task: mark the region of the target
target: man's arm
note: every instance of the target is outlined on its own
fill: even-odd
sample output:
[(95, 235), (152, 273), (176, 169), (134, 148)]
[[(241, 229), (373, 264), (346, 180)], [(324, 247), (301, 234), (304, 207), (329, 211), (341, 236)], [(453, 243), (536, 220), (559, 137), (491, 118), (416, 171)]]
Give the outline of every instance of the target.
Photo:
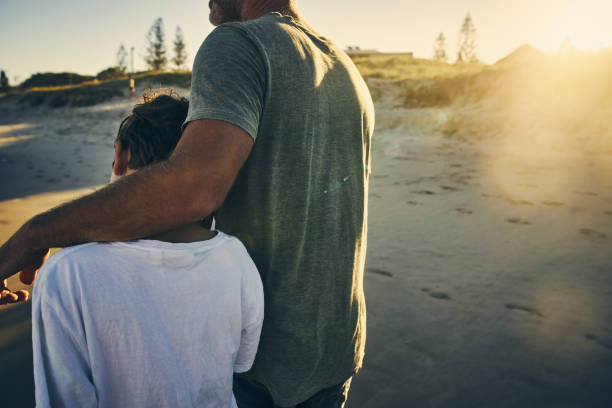
[(242, 128), (223, 121), (213, 120), (196, 120), (189, 123), (173, 154), (168, 160), (132, 174), (94, 193), (36, 216), (29, 221), (0, 248), (0, 281), (22, 270), (32, 269), (31, 280), (47, 249), (53, 247), (64, 247), (92, 241), (115, 241), (137, 239), (206, 217), (222, 204), (240, 169), (248, 157), (254, 141)]

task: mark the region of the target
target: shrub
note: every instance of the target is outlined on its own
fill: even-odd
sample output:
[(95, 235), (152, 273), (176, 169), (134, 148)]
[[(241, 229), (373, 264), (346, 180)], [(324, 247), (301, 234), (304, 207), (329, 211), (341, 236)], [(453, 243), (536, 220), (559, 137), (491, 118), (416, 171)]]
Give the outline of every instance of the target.
[(100, 72), (96, 75), (96, 79), (103, 81), (121, 78), (125, 76), (125, 71), (118, 66), (113, 66), (115, 67), (110, 67)]
[(74, 73), (62, 72), (64, 73), (36, 73), (22, 83), (21, 87), (26, 89), (36, 87), (47, 87), (71, 85), (77, 85), (92, 80), (93, 76), (85, 76)]

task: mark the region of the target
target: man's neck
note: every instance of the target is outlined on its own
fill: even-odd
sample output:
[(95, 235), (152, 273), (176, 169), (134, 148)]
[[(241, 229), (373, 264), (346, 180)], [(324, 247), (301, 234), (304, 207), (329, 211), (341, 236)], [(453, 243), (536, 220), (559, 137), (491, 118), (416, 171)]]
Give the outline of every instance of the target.
[(210, 239), (217, 235), (217, 231), (212, 231), (206, 228), (199, 222), (181, 226), (171, 230), (152, 235), (146, 238), (161, 241), (173, 243), (185, 243), (203, 241)]
[(294, 1), (292, 0), (252, 0), (243, 5), (241, 12), (241, 17), (242, 21), (246, 21), (258, 18), (266, 14), (273, 12), (277, 12), (283, 15), (289, 16), (298, 21), (305, 22), (301, 16)]

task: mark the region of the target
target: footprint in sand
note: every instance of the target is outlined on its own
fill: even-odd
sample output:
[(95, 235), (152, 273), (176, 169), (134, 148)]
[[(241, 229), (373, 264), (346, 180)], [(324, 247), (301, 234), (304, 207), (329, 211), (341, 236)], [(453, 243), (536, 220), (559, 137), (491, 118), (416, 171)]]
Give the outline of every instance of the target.
[(407, 203), (406, 204), (410, 205), (417, 206), (423, 205), (424, 204), (416, 201), (410, 200), (409, 200), (405, 202)]
[(526, 200), (519, 200), (509, 199), (510, 198), (506, 199), (507, 202), (513, 205), (532, 206), (535, 204), (531, 202)]
[(612, 211), (605, 211), (604, 214), (607, 215), (612, 216)]
[(597, 239), (605, 239), (607, 238), (607, 234), (591, 229), (587, 228), (582, 228), (578, 231), (582, 234), (590, 238)]
[(473, 214), (473, 212), (472, 210), (460, 207), (461, 208), (456, 208), (455, 210), (460, 213), (468, 215)]
[(541, 203), (546, 206), (555, 207), (560, 207), (565, 205), (565, 204), (561, 202), (551, 201), (542, 201)]
[(589, 192), (575, 191), (576, 194), (578, 194), (586, 196), (598, 196), (598, 193), (593, 192)]
[(366, 271), (368, 273), (374, 274), (390, 278), (394, 276), (393, 275), (392, 273), (381, 269), (373, 268), (367, 268)]
[(450, 167), (456, 168), (460, 168), (463, 167), (462, 164), (458, 164), (454, 163), (456, 164), (450, 164)]
[(420, 190), (416, 191), (412, 191), (416, 194), (425, 195), (436, 195), (436, 193), (432, 191), (428, 190)]
[(506, 220), (508, 221), (506, 222), (519, 225), (530, 225), (533, 224), (529, 221), (519, 218), (510, 218)]
[(10, 222), (6, 220), (0, 220), (0, 225), (8, 225)]
[(510, 310), (522, 311), (523, 312), (539, 317), (543, 318), (544, 317), (543, 313), (536, 309), (529, 306), (526, 306), (518, 304), (506, 304), (505, 307)]
[(455, 187), (449, 186), (440, 186), (441, 189), (448, 191), (459, 191), (459, 189)]
[(583, 335), (586, 339), (594, 342), (610, 350), (612, 350), (612, 340), (603, 340), (594, 334), (590, 333), (587, 333)]
[(426, 293), (427, 293), (432, 297), (439, 300), (451, 300), (452, 298), (447, 294), (443, 292), (437, 291), (433, 291), (428, 288), (422, 288), (421, 290)]

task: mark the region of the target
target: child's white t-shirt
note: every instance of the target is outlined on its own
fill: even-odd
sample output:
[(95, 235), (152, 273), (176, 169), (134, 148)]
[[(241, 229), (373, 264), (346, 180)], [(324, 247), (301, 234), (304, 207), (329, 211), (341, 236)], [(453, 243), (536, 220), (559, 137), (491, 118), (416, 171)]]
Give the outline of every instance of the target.
[(37, 407), (237, 407), (232, 392), (232, 373), (246, 371), (251, 367), (257, 350), (264, 314), (263, 288), (257, 269), (240, 241), (219, 231), (213, 239), (191, 243), (171, 243), (149, 240), (120, 243), (91, 243), (62, 250), (50, 259), (40, 272), (33, 291), (32, 312), (35, 385)]

